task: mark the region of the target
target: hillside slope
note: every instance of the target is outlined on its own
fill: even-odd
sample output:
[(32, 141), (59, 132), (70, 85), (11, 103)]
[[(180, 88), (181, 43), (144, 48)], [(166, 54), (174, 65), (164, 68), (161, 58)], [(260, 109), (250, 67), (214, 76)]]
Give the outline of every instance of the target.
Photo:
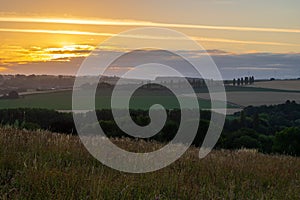
[[(161, 170), (152, 173), (142, 174), (129, 174), (116, 171), (104, 166), (95, 159), (85, 150), (78, 137), (42, 132), (31, 132), (4, 128), (0, 130), (0, 199), (300, 199), (300, 158), (284, 156), (271, 156), (245, 150), (235, 151), (215, 151), (202, 160), (197, 159), (198, 149), (192, 148), (180, 159), (171, 165)], [(142, 151), (148, 151), (154, 148), (159, 148), (162, 144), (133, 141), (126, 139), (114, 139), (115, 143), (127, 149)]]

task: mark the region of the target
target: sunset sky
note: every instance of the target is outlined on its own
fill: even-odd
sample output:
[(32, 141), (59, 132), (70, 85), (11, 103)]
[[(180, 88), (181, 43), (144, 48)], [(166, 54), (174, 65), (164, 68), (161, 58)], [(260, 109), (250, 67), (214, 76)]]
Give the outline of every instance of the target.
[(123, 31), (133, 28), (142, 27), (166, 27), (182, 32), (199, 42), (213, 57), (221, 72), (225, 78), (230, 78), (234, 75), (253, 74), (261, 78), (275, 76), (286, 78), (300, 77), (300, 0), (267, 0), (263, 1), (255, 0), (250, 1), (244, 0), (213, 0), (209, 1), (199, 0), (159, 0), (147, 1), (129, 0), (125, 1), (91, 0), (79, 1), (63, 0), (42, 1), (32, 0), (12, 0), (8, 1), (0, 0), (0, 74), (75, 74), (83, 59), (102, 41)]

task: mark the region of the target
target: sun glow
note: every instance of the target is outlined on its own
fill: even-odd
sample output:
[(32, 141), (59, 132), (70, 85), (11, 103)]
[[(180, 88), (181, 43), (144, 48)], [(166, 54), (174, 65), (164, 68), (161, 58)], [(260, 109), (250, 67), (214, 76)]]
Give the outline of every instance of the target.
[[(0, 53), (2, 53), (3, 57), (1, 61), (3, 63), (13, 63), (24, 64), (28, 62), (35, 62), (58, 61), (70, 61), (71, 58), (81, 57), (85, 57), (89, 55), (92, 50), (94, 50), (95, 47), (91, 45), (83, 45), (73, 44), (71, 45), (66, 45), (59, 47), (51, 47), (45, 48), (33, 46), (27, 49), (26, 49), (19, 47), (9, 46), (0, 50)], [(8, 52), (14, 52), (13, 56), (7, 53)], [(3, 71), (7, 69), (1, 68), (0, 71)], [(18, 49), (17, 53), (16, 49)]]
[(61, 47), (47, 48), (46, 47), (45, 52), (58, 52), (75, 51), (90, 51), (94, 50), (95, 47), (94, 46), (86, 45), (77, 45), (73, 44), (75, 45), (65, 45)]
[(45, 56), (43, 59), (43, 61), (55, 60), (58, 61), (69, 61), (70, 58), (80, 57), (84, 57), (88, 56), (91, 51), (94, 50), (95, 47), (88, 45), (64, 45), (66, 46), (58, 47), (47, 48), (43, 50), (45, 52)]
[(4, 72), (9, 71), (9, 69), (5, 67), (0, 67), (0, 72)]

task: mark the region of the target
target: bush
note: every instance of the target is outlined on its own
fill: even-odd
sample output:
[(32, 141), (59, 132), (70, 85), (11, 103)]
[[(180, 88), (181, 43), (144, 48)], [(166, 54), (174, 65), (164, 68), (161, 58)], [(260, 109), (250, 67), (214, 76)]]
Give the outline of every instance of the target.
[(283, 153), (291, 155), (299, 156), (300, 154), (300, 129), (296, 127), (291, 127), (289, 128), (285, 128), (285, 129), (281, 131), (276, 133), (274, 141), (273, 150), (274, 151), (279, 153)]
[(38, 124), (30, 122), (26, 122), (26, 124), (25, 122), (22, 128), (26, 129), (27, 130), (37, 130), (42, 128), (38, 125)]
[(236, 138), (233, 142), (233, 143), (236, 149), (237, 148), (245, 148), (260, 149), (261, 147), (261, 145), (259, 141), (254, 138), (253, 138), (249, 136), (245, 135), (246, 136), (241, 136), (240, 138)]

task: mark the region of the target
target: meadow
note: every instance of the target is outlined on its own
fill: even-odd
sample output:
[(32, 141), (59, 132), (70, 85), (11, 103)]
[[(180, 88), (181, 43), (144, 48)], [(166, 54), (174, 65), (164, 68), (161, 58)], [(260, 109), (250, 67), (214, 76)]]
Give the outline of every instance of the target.
[[(155, 200), (162, 199), (300, 199), (300, 158), (280, 155), (265, 155), (253, 150), (239, 150), (235, 151), (223, 150), (215, 150), (202, 160), (198, 159), (198, 148), (191, 147), (182, 158), (165, 168), (155, 172), (143, 174), (133, 174), (123, 173), (109, 168), (103, 165), (95, 159), (85, 150), (78, 137), (41, 131), (33, 132), (8, 128), (0, 128), (0, 199), (151, 199)], [(150, 151), (154, 148), (156, 149), (164, 145), (159, 143), (125, 139), (113, 139), (114, 143), (125, 149), (140, 151)]]

